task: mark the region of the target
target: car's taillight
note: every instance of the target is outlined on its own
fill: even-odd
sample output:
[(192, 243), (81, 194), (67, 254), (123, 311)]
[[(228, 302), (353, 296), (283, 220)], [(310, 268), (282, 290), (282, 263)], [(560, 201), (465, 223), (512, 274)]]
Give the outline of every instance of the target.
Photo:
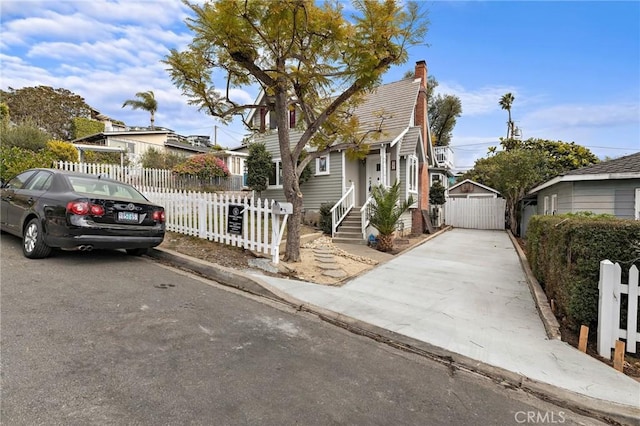
[(72, 201), (67, 204), (67, 212), (78, 215), (85, 215), (90, 214), (94, 216), (102, 216), (105, 212), (103, 207), (99, 205), (89, 203), (85, 201)]
[(157, 222), (164, 223), (165, 221), (165, 214), (164, 210), (155, 210), (152, 215), (153, 220)]
[(104, 208), (102, 206), (94, 204), (93, 203), (90, 207), (90, 211), (91, 215), (98, 216), (103, 216), (105, 212)]
[(72, 201), (67, 204), (67, 212), (78, 215), (84, 215), (88, 214), (89, 210), (89, 203), (84, 201)]

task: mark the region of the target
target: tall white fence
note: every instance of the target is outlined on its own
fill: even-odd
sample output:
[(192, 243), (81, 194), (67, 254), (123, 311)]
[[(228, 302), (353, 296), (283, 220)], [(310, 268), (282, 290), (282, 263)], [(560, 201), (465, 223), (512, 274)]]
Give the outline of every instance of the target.
[(273, 201), (249, 198), (235, 195), (152, 188), (138, 188), (150, 201), (165, 207), (166, 227), (168, 231), (194, 236), (216, 242), (252, 250), (271, 255), (273, 263), (279, 263), (279, 247), (288, 215), (281, 216), (273, 213)]
[(506, 200), (502, 198), (464, 198), (448, 197), (444, 206), (446, 224), (459, 228), (498, 230), (505, 230), (505, 218)]
[[(619, 264), (614, 264), (608, 260), (602, 260), (600, 264), (598, 315), (597, 344), (599, 355), (607, 359), (611, 359), (611, 349), (615, 347), (616, 339), (626, 339), (626, 352), (636, 353), (636, 346), (640, 339), (640, 334), (637, 329), (639, 285), (639, 274), (638, 269), (634, 264), (629, 270), (629, 283), (624, 285), (621, 281), (621, 268)], [(620, 327), (621, 311), (621, 294), (628, 294), (626, 330)]]
[(103, 174), (108, 176), (113, 179), (128, 183), (137, 187), (171, 188), (178, 189), (194, 189), (202, 186), (215, 187), (227, 191), (239, 191), (243, 189), (243, 176), (239, 175), (231, 175), (227, 177), (213, 177), (209, 179), (202, 180), (195, 177), (183, 176), (179, 176), (170, 170), (123, 166), (112, 164), (80, 163), (74, 162), (61, 162), (54, 162), (54, 167), (63, 170), (73, 171), (92, 174)]

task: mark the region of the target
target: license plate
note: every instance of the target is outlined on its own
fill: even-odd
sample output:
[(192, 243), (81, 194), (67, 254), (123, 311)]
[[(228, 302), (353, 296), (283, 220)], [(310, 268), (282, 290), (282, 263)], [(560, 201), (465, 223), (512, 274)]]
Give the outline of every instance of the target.
[(130, 222), (137, 223), (138, 221), (138, 213), (130, 212), (118, 212), (117, 219), (122, 222)]

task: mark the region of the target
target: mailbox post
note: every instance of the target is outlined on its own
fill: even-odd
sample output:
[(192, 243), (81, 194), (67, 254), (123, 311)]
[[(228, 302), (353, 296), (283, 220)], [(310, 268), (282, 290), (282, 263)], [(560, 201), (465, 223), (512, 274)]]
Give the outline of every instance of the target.
[[(293, 207), (292, 203), (274, 201), (272, 205), (272, 217), (273, 221), (272, 232), (272, 261), (275, 265), (279, 263), (279, 247), (287, 220), (289, 215), (293, 213)], [(281, 225), (280, 220), (281, 216), (284, 216)]]

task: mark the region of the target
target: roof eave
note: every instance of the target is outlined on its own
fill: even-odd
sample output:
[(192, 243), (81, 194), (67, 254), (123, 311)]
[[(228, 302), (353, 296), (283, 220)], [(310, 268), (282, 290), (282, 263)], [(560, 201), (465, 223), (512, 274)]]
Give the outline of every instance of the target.
[(527, 194), (533, 194), (561, 182), (591, 181), (606, 180), (636, 179), (640, 179), (640, 172), (625, 172), (621, 173), (609, 173), (573, 175), (568, 175), (558, 176), (530, 190)]

